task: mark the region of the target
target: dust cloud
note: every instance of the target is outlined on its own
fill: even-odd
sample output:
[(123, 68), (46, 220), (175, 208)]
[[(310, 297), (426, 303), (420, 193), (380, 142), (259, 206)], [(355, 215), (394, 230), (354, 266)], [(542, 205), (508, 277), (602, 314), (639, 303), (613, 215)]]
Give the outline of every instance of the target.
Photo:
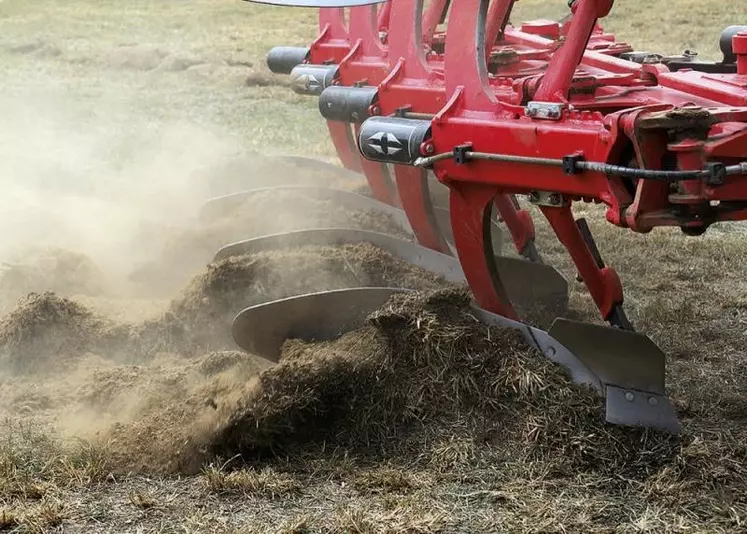
[[(24, 95), (0, 93), (0, 177), (3, 238), (0, 242), (0, 259), (14, 261), (25, 249), (54, 247), (85, 254), (111, 278), (114, 290), (135, 265), (158, 252), (159, 241), (168, 230), (192, 224), (197, 208), (211, 193), (210, 170), (238, 153), (241, 148), (226, 135), (188, 124), (167, 124), (128, 114), (128, 100), (89, 98), (84, 102), (51, 84), (42, 91), (29, 90)], [(246, 176), (247, 186), (251, 185), (251, 176)]]
[[(189, 278), (211, 259), (205, 254), (177, 273), (179, 257), (170, 262), (163, 248), (168, 240), (196, 228), (196, 215), (202, 201), (222, 191), (215, 169), (240, 153), (240, 144), (224, 133), (191, 124), (159, 121), (133, 111), (135, 96), (76, 95), (53, 79), (40, 75), (42, 84), (0, 89), (0, 214), (0, 313), (0, 418), (35, 422), (64, 436), (91, 439), (114, 424), (127, 421), (155, 399), (155, 391), (172, 379), (189, 388), (190, 381), (185, 379), (190, 362), (178, 361), (178, 347), (169, 347), (161, 323), (169, 301), (162, 295), (154, 298), (130, 275), (146, 262), (162, 261), (161, 269), (178, 279)], [(246, 188), (251, 188), (251, 171), (243, 175)]]
[(314, 247), (264, 253), (211, 263), (213, 254), (223, 245), (245, 238), (310, 227), (351, 226), (407, 235), (393, 220), (363, 212), (350, 212), (299, 191), (262, 192), (207, 220), (198, 217), (205, 200), (237, 191), (280, 185), (324, 185), (359, 190), (361, 184), (320, 169), (299, 169), (295, 163), (243, 153), (240, 142), (223, 132), (189, 123), (152, 119), (133, 109), (134, 101), (121, 95), (82, 98), (52, 82), (43, 89), (0, 89), (0, 170), (2, 238), (0, 242), (0, 420), (33, 422), (61, 437), (90, 440), (119, 453), (125, 469), (144, 467), (133, 464), (154, 455), (154, 448), (132, 455), (135, 445), (150, 443), (176, 456), (186, 441), (213, 427), (218, 414), (227, 418), (225, 406), (239, 406), (257, 375), (272, 365), (264, 359), (238, 351), (229, 333), (233, 316), (245, 306), (306, 292), (365, 285), (402, 285), (434, 289), (443, 285), (438, 279), (420, 272), (370, 246)]

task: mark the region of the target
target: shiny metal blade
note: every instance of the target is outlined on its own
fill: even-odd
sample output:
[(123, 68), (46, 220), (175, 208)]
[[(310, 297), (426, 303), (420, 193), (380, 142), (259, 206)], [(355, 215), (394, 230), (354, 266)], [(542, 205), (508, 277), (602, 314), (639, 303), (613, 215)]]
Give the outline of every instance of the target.
[(473, 306), (474, 311), (479, 320), (485, 324), (507, 327), (520, 330), (527, 343), (541, 352), (545, 357), (562, 366), (568, 371), (571, 379), (575, 383), (589, 385), (599, 392), (603, 393), (603, 387), (600, 381), (575, 355), (553, 338), (545, 331), (485, 310), (479, 307)]
[(307, 245), (325, 245), (336, 246), (359, 243), (370, 243), (411, 264), (439, 275), (448, 281), (455, 283), (466, 283), (458, 259), (398, 238), (381, 233), (365, 230), (341, 228), (325, 228), (294, 231), (245, 240), (225, 246), (216, 253), (213, 261), (217, 261), (233, 256), (257, 253), (287, 247), (297, 247)]
[(606, 421), (613, 424), (628, 426), (638, 426), (662, 430), (676, 435), (681, 432), (681, 426), (674, 408), (669, 398), (664, 395), (658, 395), (653, 393), (633, 391), (608, 385), (606, 389)]
[(565, 278), (552, 266), (522, 259), (495, 255), (495, 265), (510, 299), (520, 310), (523, 317), (533, 316), (534, 312), (552, 317), (561, 316), (566, 313), (568, 305), (568, 284)]
[(652, 340), (640, 333), (605, 326), (560, 318), (556, 319), (548, 333), (583, 361), (600, 379), (606, 385), (612, 385), (627, 389), (632, 389), (660, 394), (665, 394), (665, 356)]
[(598, 378), (605, 388), (607, 400), (607, 420), (616, 424), (653, 427), (676, 433), (680, 427), (676, 414), (665, 392), (666, 356), (651, 339), (641, 333), (604, 326), (557, 318), (547, 334), (565, 347), (576, 357)]
[(240, 312), (233, 321), (232, 330), (234, 340), (243, 350), (275, 362), (279, 360), (283, 343), (288, 339), (301, 339), (307, 341), (332, 340), (346, 332), (360, 327), (368, 315), (386, 303), (393, 294), (400, 293), (408, 290), (376, 287), (335, 290), (297, 296), (249, 307)]
[[(443, 254), (410, 242), (381, 233), (365, 230), (341, 228), (318, 228), (281, 233), (244, 240), (224, 246), (214, 255), (213, 262), (232, 256), (251, 254), (288, 247), (296, 247), (306, 245), (328, 245), (335, 246), (365, 242), (370, 243), (409, 263), (439, 275), (449, 282), (466, 285), (466, 278), (456, 257)], [(541, 306), (545, 310), (560, 315), (566, 311), (568, 299), (566, 281), (555, 269), (547, 265), (537, 264), (514, 258), (496, 257), (496, 264), (511, 299), (520, 308), (529, 309)]]

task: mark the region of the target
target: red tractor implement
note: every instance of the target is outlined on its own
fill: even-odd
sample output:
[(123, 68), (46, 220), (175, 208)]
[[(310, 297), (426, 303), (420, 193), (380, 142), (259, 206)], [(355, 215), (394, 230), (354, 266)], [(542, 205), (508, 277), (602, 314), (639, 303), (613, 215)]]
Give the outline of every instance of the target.
[[(593, 386), (606, 398), (608, 422), (679, 432), (679, 421), (665, 390), (665, 356), (648, 337), (636, 331), (624, 312), (622, 282), (613, 268), (606, 265), (585, 221), (574, 216), (573, 203), (591, 202), (603, 205), (607, 222), (643, 234), (659, 226), (676, 226), (689, 236), (702, 235), (713, 223), (747, 219), (747, 26), (730, 26), (721, 35), (722, 62), (699, 61), (693, 52), (670, 57), (634, 50), (603, 31), (598, 22), (612, 10), (614, 0), (577, 0), (570, 2), (571, 14), (563, 22), (538, 21), (515, 27), (509, 23), (513, 0), (457, 0), (423, 6), (423, 0), (391, 0), (376, 9), (377, 0), (269, 0), (263, 3), (320, 7), (321, 34), (309, 49), (274, 49), (267, 58), (271, 69), (293, 75), (298, 91), (315, 94), (344, 168), (363, 172), (383, 212), (403, 209), (418, 245), (386, 235), (350, 229), (315, 229), (254, 239), (225, 247), (216, 258), (299, 244), (369, 242), (453, 282), (467, 282), (473, 294), (476, 319), (517, 329), (544, 355), (567, 368), (575, 381)], [(275, 360), (285, 338), (327, 339), (355, 326), (401, 288), (359, 288), (298, 296), (245, 309), (235, 318), (233, 334), (240, 347)], [(526, 247), (533, 239), (532, 219), (516, 204), (516, 195), (525, 196), (544, 217), (567, 250), (607, 326), (556, 318), (548, 332), (531, 325), (524, 312), (526, 292), (540, 300), (554, 296), (539, 281), (558, 275)], [(508, 268), (494, 249), (492, 212), (497, 208), (524, 260)], [(350, 151), (350, 131), (355, 131), (355, 152)], [(347, 28), (341, 14), (350, 5)], [(538, 267), (547, 269), (545, 276), (532, 272)], [(515, 273), (530, 273), (521, 281)]]

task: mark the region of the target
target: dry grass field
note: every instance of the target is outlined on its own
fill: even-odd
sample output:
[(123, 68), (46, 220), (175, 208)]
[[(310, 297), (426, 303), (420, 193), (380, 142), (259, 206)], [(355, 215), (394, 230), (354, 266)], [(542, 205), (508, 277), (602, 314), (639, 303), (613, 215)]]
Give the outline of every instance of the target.
[[(747, 234), (737, 225), (716, 226), (700, 239), (670, 229), (639, 236), (607, 225), (596, 208), (582, 206), (607, 261), (618, 269), (625, 286), (628, 315), (668, 354), (668, 387), (684, 426), (682, 437), (604, 425), (602, 400), (575, 385), (510, 333), (474, 326), (460, 291), (369, 246), (305, 247), (208, 264), (221, 244), (276, 231), (344, 222), (371, 229), (391, 229), (394, 224), (286, 195), (245, 206), (241, 216), (206, 226), (195, 221), (201, 203), (215, 195), (278, 183), (332, 183), (330, 176), (310, 175), (268, 157), (277, 154), (303, 154), (333, 160), (334, 153), (313, 100), (292, 94), (285, 79), (267, 72), (263, 56), (274, 45), (306, 45), (316, 34), (316, 11), (260, 6), (237, 0), (36, 0), (0, 0), (0, 477), (0, 532), (417, 534), (499, 532), (572, 533), (625, 532), (747, 532)], [(365, 327), (331, 343), (289, 343), (278, 365), (235, 350), (230, 338), (230, 320), (243, 306), (313, 290), (366, 284), (413, 286), (424, 294), (395, 302), (373, 315)], [(738, 2), (679, 0), (647, 3), (619, 0), (604, 26), (637, 48), (672, 53), (695, 48), (706, 58), (718, 58), (718, 37), (723, 26), (747, 22), (747, 10)], [(538, 248), (569, 279), (571, 312), (589, 320), (597, 319), (564, 251), (540, 221)], [(564, 0), (520, 0), (513, 20), (562, 17), (568, 9)]]

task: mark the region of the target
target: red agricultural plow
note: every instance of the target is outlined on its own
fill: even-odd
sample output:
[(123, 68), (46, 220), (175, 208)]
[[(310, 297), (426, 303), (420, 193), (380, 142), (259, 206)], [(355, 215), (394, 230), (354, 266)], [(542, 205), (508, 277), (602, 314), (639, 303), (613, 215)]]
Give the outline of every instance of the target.
[[(315, 229), (244, 241), (224, 248), (217, 257), (283, 246), (367, 241), (450, 280), (468, 283), (474, 296), (476, 317), (485, 322), (516, 328), (546, 356), (568, 368), (574, 380), (595, 386), (607, 399), (607, 421), (679, 432), (679, 422), (665, 391), (665, 356), (648, 337), (636, 332), (624, 312), (622, 284), (614, 269), (604, 262), (584, 219), (575, 219), (572, 208), (577, 201), (603, 204), (608, 223), (643, 234), (659, 226), (677, 226), (690, 236), (702, 235), (713, 223), (747, 219), (747, 26), (730, 26), (721, 35), (722, 62), (704, 62), (689, 53), (668, 57), (636, 50), (603, 31), (598, 22), (612, 10), (613, 0), (571, 0), (569, 16), (561, 22), (539, 21), (513, 26), (509, 18), (516, 0), (392, 0), (268, 0), (263, 3), (320, 7), (320, 34), (308, 49), (281, 47), (267, 55), (271, 70), (290, 74), (297, 92), (316, 96), (342, 166), (365, 176), (374, 198), (314, 189), (314, 194), (405, 216), (418, 245), (378, 233), (340, 229)], [(243, 348), (276, 360), (280, 345), (287, 337), (328, 338), (356, 325), (399, 289), (360, 288), (299, 296), (245, 309), (234, 320), (234, 338)], [(538, 208), (568, 252), (608, 327), (557, 318), (547, 332), (523, 322), (524, 300), (553, 299), (564, 305), (565, 280), (542, 260), (534, 244), (534, 226), (528, 212), (520, 208), (515, 196), (522, 195)], [(521, 259), (502, 257), (496, 247), (499, 222), (506, 225)], [(210, 209), (221, 210), (230, 199), (214, 200)]]

